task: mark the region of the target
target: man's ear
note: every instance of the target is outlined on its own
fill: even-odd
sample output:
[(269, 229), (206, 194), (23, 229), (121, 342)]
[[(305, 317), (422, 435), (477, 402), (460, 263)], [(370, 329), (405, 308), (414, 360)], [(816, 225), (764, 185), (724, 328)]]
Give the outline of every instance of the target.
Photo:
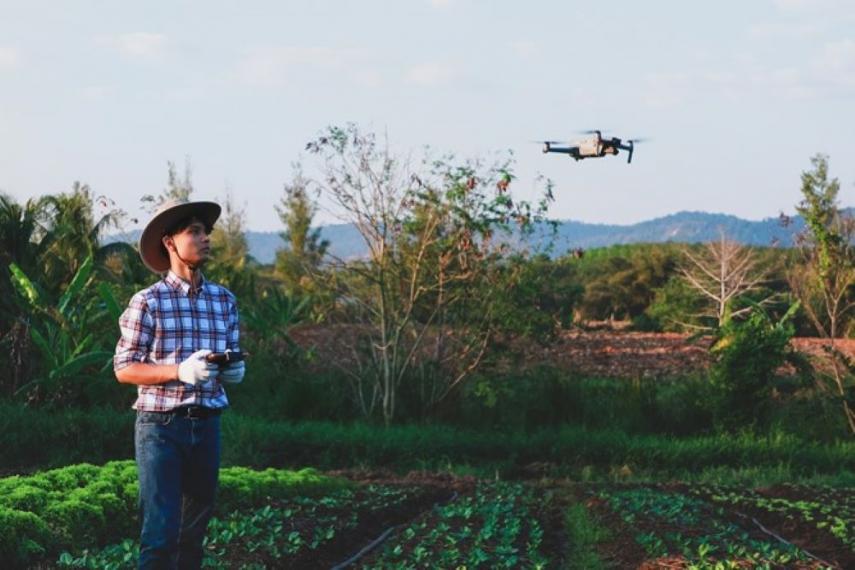
[(172, 251), (175, 249), (174, 241), (173, 237), (169, 235), (162, 236), (162, 243), (167, 252)]

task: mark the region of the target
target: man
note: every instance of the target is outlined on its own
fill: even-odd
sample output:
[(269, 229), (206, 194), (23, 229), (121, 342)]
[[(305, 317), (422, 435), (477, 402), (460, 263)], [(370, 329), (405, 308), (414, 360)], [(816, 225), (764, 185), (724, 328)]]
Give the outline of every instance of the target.
[(121, 331), (114, 358), (114, 371), (119, 382), (137, 385), (135, 443), (140, 489), (141, 542), (139, 568), (201, 568), (202, 543), (214, 503), (220, 459), (220, 412), (229, 405), (222, 383), (241, 383), (245, 372), (244, 362), (231, 362), (221, 369), (206, 360), (207, 354), (239, 350), (238, 311), (235, 296), (223, 287), (206, 281), (200, 271), (210, 254), (209, 235), (222, 209), (214, 202), (172, 202), (164, 203), (145, 228), (138, 243), (142, 260), (152, 271), (165, 276), (155, 284), (135, 294), (119, 320)]

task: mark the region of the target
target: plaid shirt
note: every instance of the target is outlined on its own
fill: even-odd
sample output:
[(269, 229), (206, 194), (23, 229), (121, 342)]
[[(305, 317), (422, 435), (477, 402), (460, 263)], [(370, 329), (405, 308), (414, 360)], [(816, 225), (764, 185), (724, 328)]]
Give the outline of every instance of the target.
[[(236, 297), (225, 288), (202, 279), (200, 286), (194, 290), (189, 283), (170, 271), (164, 279), (134, 295), (119, 320), (121, 334), (114, 357), (114, 370), (119, 370), (137, 362), (156, 364), (179, 364), (197, 350), (207, 349), (221, 353), (227, 349), (238, 350), (239, 333)], [(226, 408), (228, 402), (224, 389), (218, 380), (201, 382), (195, 385), (186, 384), (177, 379), (163, 384), (138, 386), (138, 398), (132, 407), (141, 411), (168, 411), (179, 406), (198, 405), (214, 408)]]

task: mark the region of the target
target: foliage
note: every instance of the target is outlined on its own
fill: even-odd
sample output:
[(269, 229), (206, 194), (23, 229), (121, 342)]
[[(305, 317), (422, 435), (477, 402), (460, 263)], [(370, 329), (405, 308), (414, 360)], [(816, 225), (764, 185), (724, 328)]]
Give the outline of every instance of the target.
[(354, 124), (343, 128), (331, 127), (306, 147), (322, 160), (323, 181), (319, 183), (319, 192), (338, 207), (342, 217), (356, 226), (369, 250), (368, 260), (338, 266), (338, 270), (354, 273), (359, 295), (348, 287), (352, 281), (340, 281), (346, 288), (339, 294), (358, 304), (358, 321), (367, 325), (362, 349), (353, 347), (363, 357), (353, 375), (354, 395), (368, 417), (378, 412), (388, 425), (396, 416), (398, 391), (418, 352), (431, 351), (441, 383), (428, 397), (425, 405), (430, 408), (447, 398), (480, 364), (490, 337), (497, 326), (495, 304), (499, 266), (509, 246), (496, 238), (499, 233), (509, 233), (513, 223), (526, 232), (545, 214), (547, 197), (534, 207), (527, 202), (515, 202), (507, 192), (513, 177), (510, 158), (485, 166), (479, 160), (459, 162), (450, 157), (438, 160), (426, 159), (419, 170), (411, 169), (408, 163), (396, 157), (372, 134), (362, 134)]
[[(57, 554), (62, 549), (79, 549), (113, 541), (133, 533), (138, 527), (137, 510), (138, 490), (136, 466), (133, 461), (117, 461), (98, 467), (87, 464), (75, 465), (27, 476), (17, 476), (0, 479), (0, 516), (5, 524), (0, 535), (0, 559), (22, 565), (46, 554)], [(326, 492), (347, 485), (342, 481), (323, 476), (310, 469), (294, 472), (269, 469), (258, 471), (242, 468), (226, 468), (221, 471), (218, 507), (226, 512), (258, 503), (262, 499), (289, 497), (298, 494)]]
[(386, 541), (378, 554), (370, 558), (362, 568), (388, 567), (406, 567), (455, 568), (465, 567), (514, 568), (521, 567), (543, 569), (551, 562), (543, 552), (544, 523), (536, 516), (538, 510), (543, 509), (553, 496), (548, 493), (538, 493), (533, 489), (518, 483), (497, 482), (479, 485), (473, 495), (466, 495), (457, 500), (437, 507), (432, 513), (413, 522), (391, 540)]
[(183, 179), (178, 173), (175, 163), (171, 161), (167, 161), (167, 187), (158, 195), (145, 195), (140, 198), (143, 205), (150, 213), (154, 212), (166, 202), (172, 200), (184, 201), (189, 200), (194, 190), (192, 179), (192, 168), (189, 156), (185, 158), (185, 165)]
[(676, 252), (673, 248), (647, 245), (636, 246), (615, 246), (585, 253), (585, 257), (577, 264), (585, 285), (585, 292), (580, 308), (582, 318), (595, 320), (612, 319), (631, 319), (642, 314), (654, 299), (656, 289), (663, 286), (675, 270)]
[(599, 570), (607, 568), (598, 555), (596, 549), (598, 544), (608, 539), (610, 535), (608, 530), (597, 523), (581, 502), (573, 502), (567, 509), (565, 513), (565, 528), (567, 533), (569, 558), (566, 567), (575, 570)]
[(830, 339), (829, 359), (832, 372), (818, 376), (820, 381), (828, 384), (836, 393), (851, 433), (855, 435), (855, 406), (846, 398), (855, 383), (855, 377), (846, 373), (840, 352), (835, 349), (834, 341), (852, 320), (852, 309), (855, 305), (855, 219), (841, 211), (838, 205), (839, 181), (828, 177), (828, 156), (818, 155), (812, 158), (813, 170), (802, 173), (802, 193), (804, 197), (796, 209), (805, 219), (806, 231), (799, 236), (799, 250), (802, 255), (802, 263), (791, 268), (790, 284), (794, 293), (802, 303), (807, 314), (822, 337)]
[(286, 229), (280, 235), (287, 246), (277, 251), (274, 264), (276, 276), (281, 280), (286, 290), (296, 293), (316, 293), (318, 288), (316, 283), (322, 262), (329, 246), (329, 242), (320, 238), (320, 228), (311, 229), (312, 220), (317, 211), (317, 205), (313, 203), (309, 196), (309, 183), (298, 166), (291, 183), (285, 185), (284, 194), (276, 208), (279, 217)]
[(605, 500), (612, 511), (619, 515), (635, 534), (635, 540), (646, 552), (648, 558), (680, 557), (691, 568), (736, 568), (748, 563), (753, 567), (767, 567), (809, 562), (808, 554), (790, 543), (783, 543), (769, 536), (752, 536), (751, 530), (732, 520), (732, 515), (695, 496), (647, 487), (625, 489), (615, 489), (598, 492), (598, 498)]
[(227, 195), (224, 201), (223, 213), (214, 228), (210, 236), (211, 254), (211, 260), (205, 267), (206, 276), (214, 281), (227, 287), (240, 298), (249, 297), (255, 293), (255, 280), (254, 273), (248, 269), (253, 262), (249, 253), (248, 246), (245, 234), (246, 219), (245, 210), (236, 208), (231, 195)]
[(654, 289), (654, 298), (643, 314), (647, 319), (645, 329), (650, 330), (658, 330), (670, 332), (694, 332), (712, 324), (702, 317), (702, 300), (696, 290), (690, 287), (685, 280), (675, 275), (667, 280), (663, 286)]
[(574, 266), (567, 260), (552, 261), (544, 254), (529, 257), (518, 255), (510, 256), (502, 266), (502, 273), (496, 286), (499, 294), (496, 299), (496, 309), (497, 329), (503, 333), (521, 335), (549, 341), (559, 329), (572, 327), (575, 307), (581, 302), (584, 289), (578, 278)]
[(791, 348), (790, 341), (794, 333), (793, 326), (789, 321), (798, 308), (797, 303), (776, 323), (758, 305), (745, 321), (728, 321), (718, 332), (718, 337), (710, 351), (717, 357), (711, 370), (711, 380), (716, 391), (712, 406), (718, 422), (733, 427), (754, 421), (762, 425), (768, 420), (768, 408), (774, 387), (778, 368), (788, 363), (794, 365), (801, 373), (807, 370), (808, 363)]
[(91, 256), (85, 260), (68, 286), (56, 302), (49, 301), (42, 289), (32, 282), (16, 264), (10, 264), (13, 281), (22, 303), (30, 314), (26, 326), (40, 357), (40, 366), (33, 379), (16, 389), (16, 394), (23, 394), (29, 403), (73, 403), (85, 394), (76, 384), (85, 381), (93, 372), (102, 371), (112, 362), (112, 351), (106, 350), (107, 346), (100, 324), (105, 318), (118, 316), (102, 308), (102, 300), (115, 311), (116, 304), (109, 289), (101, 288), (96, 294), (92, 276), (93, 260)]

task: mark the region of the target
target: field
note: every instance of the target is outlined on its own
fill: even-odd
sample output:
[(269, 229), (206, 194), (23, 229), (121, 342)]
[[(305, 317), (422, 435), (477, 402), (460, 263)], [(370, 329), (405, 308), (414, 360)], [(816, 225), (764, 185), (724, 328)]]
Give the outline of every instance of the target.
[[(782, 484), (758, 489), (706, 484), (592, 482), (548, 479), (510, 481), (420, 472), (400, 476), (384, 471), (351, 470), (321, 474), (315, 471), (251, 470), (231, 467), (223, 470), (220, 513), (211, 523), (206, 540), (206, 568), (764, 568), (855, 568), (855, 489)], [(29, 476), (0, 479), (0, 510), (5, 524), (0, 549), (5, 567), (132, 568), (138, 551), (133, 539), (135, 491), (133, 462), (114, 462), (102, 467), (79, 465)]]
[[(554, 341), (546, 345), (519, 339), (509, 341), (515, 358), (502, 362), (507, 369), (520, 370), (545, 363), (562, 370), (586, 376), (608, 378), (681, 377), (705, 371), (712, 361), (708, 338), (692, 339), (689, 334), (669, 333), (635, 332), (620, 330), (626, 323), (603, 324), (601, 329), (562, 331)], [(350, 325), (302, 325), (294, 328), (291, 334), (297, 344), (315, 354), (317, 365), (347, 367), (355, 364), (348, 360), (351, 351), (343, 351), (337, 347), (354, 345), (358, 328)], [(822, 354), (823, 339), (797, 337), (792, 339), (792, 345), (799, 351), (810, 356)], [(851, 357), (855, 357), (855, 339), (836, 339), (836, 346)]]

